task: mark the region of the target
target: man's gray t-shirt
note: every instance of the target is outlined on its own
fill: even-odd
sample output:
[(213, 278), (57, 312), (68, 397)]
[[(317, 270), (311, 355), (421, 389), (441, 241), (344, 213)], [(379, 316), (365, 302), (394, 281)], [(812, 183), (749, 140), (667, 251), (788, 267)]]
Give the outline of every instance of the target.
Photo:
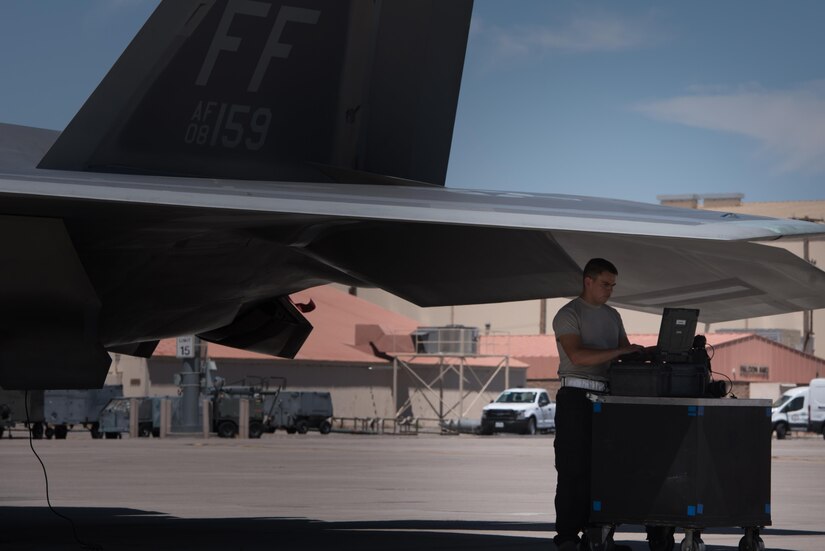
[(607, 305), (595, 306), (589, 304), (579, 297), (568, 303), (559, 310), (553, 321), (553, 328), (557, 341), (560, 360), (559, 371), (559, 377), (572, 376), (602, 381), (607, 381), (607, 373), (609, 362), (596, 366), (578, 366), (572, 363), (558, 341), (558, 336), (572, 334), (580, 335), (582, 346), (594, 349), (615, 349), (627, 338), (620, 315), (615, 309)]

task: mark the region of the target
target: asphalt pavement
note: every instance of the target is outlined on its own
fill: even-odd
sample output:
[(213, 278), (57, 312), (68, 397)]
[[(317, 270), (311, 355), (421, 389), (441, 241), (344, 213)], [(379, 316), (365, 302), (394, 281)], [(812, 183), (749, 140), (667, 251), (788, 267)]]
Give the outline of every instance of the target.
[[(250, 441), (193, 438), (94, 440), (85, 433), (70, 433), (68, 440), (34, 440), (34, 446), (46, 467), (52, 512), (46, 504), (46, 483), (41, 466), (22, 434), (0, 440), (0, 547), (3, 551), (92, 549), (119, 550), (480, 550), (553, 550), (555, 472), (553, 466), (553, 436), (389, 436), (338, 434), (287, 435), (281, 432)], [(772, 442), (772, 525), (763, 531), (766, 549), (805, 551), (825, 550), (825, 439), (809, 435)], [(737, 527), (708, 530), (703, 535), (707, 551), (735, 551), (742, 533)], [(639, 551), (648, 549), (643, 526), (622, 525), (615, 539)]]

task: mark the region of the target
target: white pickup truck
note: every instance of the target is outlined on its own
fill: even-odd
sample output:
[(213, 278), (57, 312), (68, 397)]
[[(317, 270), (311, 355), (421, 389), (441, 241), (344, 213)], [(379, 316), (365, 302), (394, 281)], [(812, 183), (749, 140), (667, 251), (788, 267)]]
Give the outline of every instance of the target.
[(540, 432), (555, 431), (555, 414), (556, 404), (551, 400), (545, 390), (533, 388), (513, 388), (504, 391), (492, 402), (482, 409), (481, 434), (489, 435), (495, 432), (513, 432), (532, 435)]

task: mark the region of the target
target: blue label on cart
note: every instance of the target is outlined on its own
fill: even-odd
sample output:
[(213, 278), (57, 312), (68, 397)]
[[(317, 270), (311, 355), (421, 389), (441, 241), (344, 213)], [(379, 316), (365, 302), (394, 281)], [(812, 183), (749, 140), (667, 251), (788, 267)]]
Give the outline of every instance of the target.
[(692, 505), (689, 505), (687, 508), (687, 516), (692, 517), (696, 515), (696, 507)]
[(594, 500), (593, 503), (593, 510), (597, 512), (600, 512), (602, 508), (602, 506), (601, 501), (598, 501)]
[(704, 416), (704, 406), (688, 406), (688, 416), (694, 417), (699, 416)]
[(598, 402), (594, 402), (593, 407), (594, 414), (595, 413), (600, 413), (602, 409), (602, 404)]
[(771, 507), (769, 503), (767, 504), (765, 504), (765, 509), (764, 507), (765, 513), (766, 514), (770, 514), (771, 512)]
[(697, 510), (696, 508), (697, 515), (702, 515), (703, 513), (703, 504), (697, 504)]
[(772, 408), (768, 407), (769, 408), (765, 408), (766, 416), (768, 417), (772, 417)]

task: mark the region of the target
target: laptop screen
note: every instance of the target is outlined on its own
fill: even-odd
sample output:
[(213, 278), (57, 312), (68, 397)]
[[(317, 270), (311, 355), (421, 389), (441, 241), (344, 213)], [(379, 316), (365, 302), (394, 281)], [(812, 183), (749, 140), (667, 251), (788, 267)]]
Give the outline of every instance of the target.
[(692, 346), (699, 314), (699, 309), (664, 308), (658, 340), (658, 348), (660, 353), (675, 354), (680, 354), (688, 351)]

